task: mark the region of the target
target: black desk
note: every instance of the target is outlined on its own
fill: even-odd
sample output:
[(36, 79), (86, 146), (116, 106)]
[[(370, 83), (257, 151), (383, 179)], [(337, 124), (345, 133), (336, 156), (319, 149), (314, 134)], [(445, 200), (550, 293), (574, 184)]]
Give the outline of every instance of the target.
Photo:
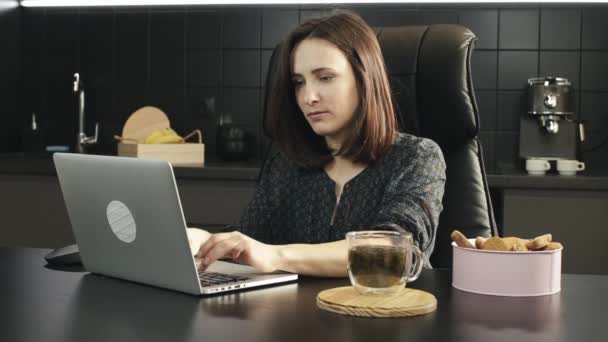
[(470, 294), (451, 288), (451, 270), (424, 271), (421, 278), (411, 286), (434, 293), (438, 300), (438, 311), (427, 315), (410, 318), (375, 319), (344, 316), (318, 310), (315, 304), (316, 295), (320, 290), (348, 284), (346, 279), (302, 278), (298, 283), (205, 298), (193, 296), (80, 272), (60, 271), (46, 268), (43, 256), (49, 250), (12, 248), (0, 248), (0, 340), (13, 342), (32, 341), (212, 341), (312, 341), (316, 342), (363, 341), (506, 341), (513, 342), (536, 341), (607, 341), (605, 312), (608, 302), (608, 276), (582, 275), (563, 275), (561, 293), (551, 296), (524, 298), (506, 298)]

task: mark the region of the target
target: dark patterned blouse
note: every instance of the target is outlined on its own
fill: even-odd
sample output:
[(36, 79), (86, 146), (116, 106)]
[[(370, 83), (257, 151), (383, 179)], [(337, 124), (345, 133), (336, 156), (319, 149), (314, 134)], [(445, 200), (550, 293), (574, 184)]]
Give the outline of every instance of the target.
[(349, 231), (380, 229), (395, 224), (413, 233), (414, 240), (421, 248), (425, 257), (425, 266), (430, 268), (429, 257), (434, 247), (435, 235), (441, 210), (445, 179), (445, 163), (440, 148), (431, 140), (400, 133), (395, 143), (385, 155), (362, 171), (344, 185), (338, 206), (334, 212), (336, 201), (336, 185), (323, 169), (312, 170), (299, 167), (287, 160), (283, 153), (276, 153), (268, 159), (253, 198), (237, 225), (229, 228), (237, 230), (259, 241), (271, 244), (310, 243), (321, 243), (342, 240)]

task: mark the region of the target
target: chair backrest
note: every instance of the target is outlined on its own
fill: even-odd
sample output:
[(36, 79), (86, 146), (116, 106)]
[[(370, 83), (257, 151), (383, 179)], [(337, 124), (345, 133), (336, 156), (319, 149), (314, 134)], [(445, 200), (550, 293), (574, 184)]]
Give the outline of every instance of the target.
[[(381, 47), (388, 71), (401, 131), (431, 139), (438, 143), (445, 155), (447, 178), (443, 200), (444, 208), (440, 217), (435, 248), (430, 263), (435, 267), (452, 267), (452, 256), (450, 234), (453, 229), (458, 229), (468, 237), (498, 235), (485, 173), (480, 143), (477, 137), (479, 129), (479, 116), (474, 94), (470, 66), (470, 60), (476, 38), (470, 30), (462, 26), (438, 24), (427, 26), (374, 27)], [(273, 76), (274, 57), (280, 46), (276, 47), (269, 65), (267, 83)], [(266, 85), (265, 105), (269, 95)]]

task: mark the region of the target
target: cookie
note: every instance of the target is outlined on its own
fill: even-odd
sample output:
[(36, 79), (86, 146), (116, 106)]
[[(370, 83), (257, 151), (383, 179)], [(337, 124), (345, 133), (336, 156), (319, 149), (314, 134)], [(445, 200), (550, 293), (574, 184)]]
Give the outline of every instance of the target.
[(539, 250), (544, 248), (550, 243), (552, 239), (552, 235), (550, 234), (546, 234), (534, 238), (533, 240), (529, 241), (526, 245), (528, 249), (533, 250)]
[(462, 233), (457, 230), (454, 230), (451, 234), (451, 238), (459, 247), (476, 249), (475, 248), (475, 247)]
[(525, 240), (521, 239), (517, 239), (512, 245), (510, 250), (513, 251), (528, 251), (528, 248), (526, 247)]
[(554, 250), (558, 249), (563, 248), (562, 244), (558, 242), (551, 242), (542, 250)]
[(528, 249), (526, 245), (528, 241), (517, 237), (504, 237), (506, 238), (502, 238), (502, 239), (505, 243), (509, 251), (527, 251)]
[(481, 249), (481, 247), (483, 244), (487, 239), (487, 238), (479, 236), (479, 237), (476, 238), (475, 242), (475, 246), (477, 249)]
[(481, 249), (486, 250), (507, 251), (509, 251), (509, 248), (508, 248), (506, 243), (501, 238), (497, 237), (492, 237), (488, 239), (482, 244)]

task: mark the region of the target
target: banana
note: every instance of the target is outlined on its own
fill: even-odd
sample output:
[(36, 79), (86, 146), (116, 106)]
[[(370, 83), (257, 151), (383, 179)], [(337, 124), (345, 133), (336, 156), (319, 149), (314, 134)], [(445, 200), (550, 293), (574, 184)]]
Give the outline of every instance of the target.
[(147, 137), (145, 138), (144, 143), (147, 144), (165, 144), (184, 143), (184, 139), (180, 136), (173, 130), (170, 128), (167, 128), (153, 132)]
[(160, 136), (154, 140), (153, 144), (175, 144), (184, 143), (184, 139), (180, 136), (176, 134), (170, 134), (168, 135)]
[(158, 130), (153, 132), (145, 138), (144, 143), (147, 144), (152, 144), (154, 140), (158, 138), (159, 137), (164, 136), (166, 133), (167, 129), (161, 129), (163, 130)]

